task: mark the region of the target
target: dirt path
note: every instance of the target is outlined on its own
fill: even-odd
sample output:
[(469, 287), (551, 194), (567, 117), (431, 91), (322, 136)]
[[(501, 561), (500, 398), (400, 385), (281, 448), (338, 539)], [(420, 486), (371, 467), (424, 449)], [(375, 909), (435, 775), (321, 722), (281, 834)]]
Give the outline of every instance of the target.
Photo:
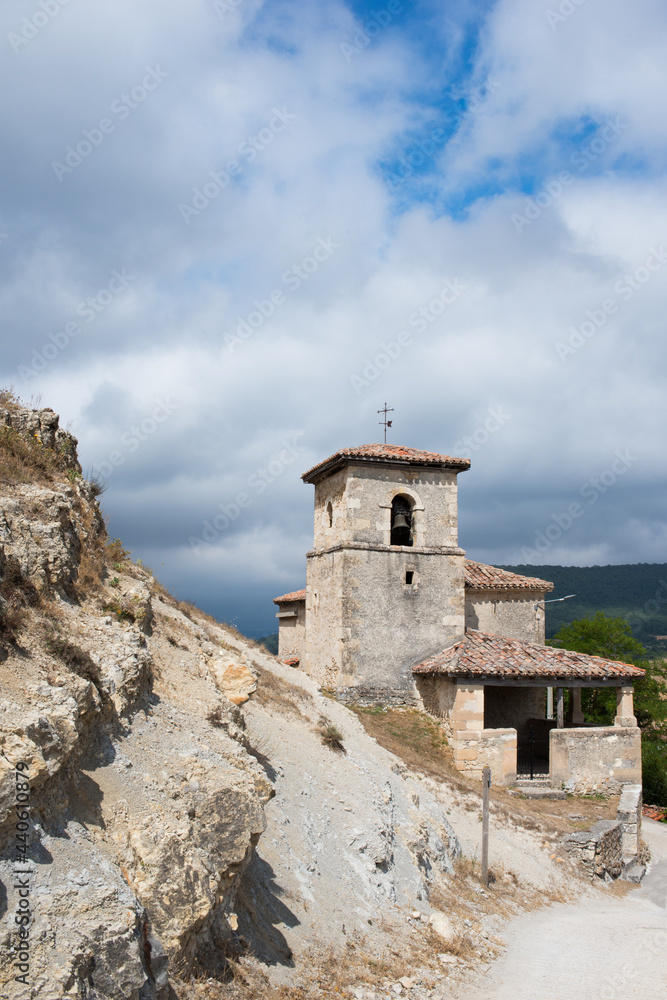
[(473, 990), (465, 991), (466, 1000), (614, 1000), (630, 996), (635, 1000), (652, 1000), (664, 994), (667, 977), (667, 825), (645, 819), (644, 836), (652, 851), (652, 863), (641, 888), (620, 897), (600, 890), (592, 891), (576, 904), (557, 904), (517, 919), (510, 924), (506, 933), (507, 949), (506, 955), (490, 968), (484, 980)]

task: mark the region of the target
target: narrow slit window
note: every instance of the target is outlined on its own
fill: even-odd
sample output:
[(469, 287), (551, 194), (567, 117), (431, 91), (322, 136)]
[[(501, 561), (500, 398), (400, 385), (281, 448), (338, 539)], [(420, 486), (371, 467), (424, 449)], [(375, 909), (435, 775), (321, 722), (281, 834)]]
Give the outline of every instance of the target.
[(405, 574), (405, 583), (409, 585), (413, 584), (414, 575), (414, 571), (408, 570), (407, 570)]
[(328, 501), (326, 509), (327, 525), (330, 529), (333, 525), (333, 512), (332, 503)]

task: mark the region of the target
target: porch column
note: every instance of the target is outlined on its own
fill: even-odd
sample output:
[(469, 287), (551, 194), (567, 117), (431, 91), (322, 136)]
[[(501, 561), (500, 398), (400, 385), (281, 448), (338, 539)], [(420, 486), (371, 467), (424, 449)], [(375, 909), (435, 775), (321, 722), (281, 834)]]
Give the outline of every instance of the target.
[(556, 690), (557, 712), (557, 728), (561, 729), (564, 728), (564, 691), (563, 687), (558, 687)]
[(625, 727), (637, 727), (637, 720), (634, 715), (633, 702), (633, 685), (627, 685), (616, 688), (617, 698), (617, 712), (614, 721), (614, 726)]
[(553, 687), (547, 687), (546, 689), (547, 699), (546, 718), (550, 720), (554, 718), (554, 691)]
[(572, 721), (573, 725), (577, 725), (584, 722), (584, 717), (582, 709), (582, 690), (579, 686), (571, 689), (572, 700), (573, 704)]
[(451, 742), (455, 766), (460, 770), (481, 774), (481, 766), (478, 760), (481, 733), (484, 728), (484, 685), (457, 681), (453, 706), (451, 711), (450, 720), (452, 732)]

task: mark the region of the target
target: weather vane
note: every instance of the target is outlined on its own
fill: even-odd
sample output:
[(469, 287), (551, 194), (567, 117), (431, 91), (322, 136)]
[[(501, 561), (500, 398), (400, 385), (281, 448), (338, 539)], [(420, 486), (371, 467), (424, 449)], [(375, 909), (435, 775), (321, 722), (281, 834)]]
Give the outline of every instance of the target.
[(394, 412), (393, 408), (388, 408), (385, 401), (383, 409), (379, 409), (376, 413), (384, 415), (384, 420), (379, 422), (384, 428), (384, 442), (386, 445), (387, 437), (387, 428), (391, 428), (392, 424), (392, 420), (387, 420), (387, 414), (390, 412)]

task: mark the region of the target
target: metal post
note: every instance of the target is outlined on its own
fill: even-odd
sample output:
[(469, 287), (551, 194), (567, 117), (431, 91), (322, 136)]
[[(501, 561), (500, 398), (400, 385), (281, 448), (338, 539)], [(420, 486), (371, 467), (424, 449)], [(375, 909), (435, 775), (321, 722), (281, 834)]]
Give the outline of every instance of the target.
[(488, 871), (488, 843), (489, 821), (489, 792), (491, 781), (491, 773), (490, 769), (487, 765), (483, 770), (482, 780), (483, 786), (482, 819), (482, 882), (487, 888), (489, 884)]
[(557, 728), (564, 728), (564, 689), (561, 687), (557, 687)]
[(529, 744), (530, 766), (530, 776), (531, 782), (534, 778), (534, 738), (532, 729), (532, 725), (533, 724), (529, 723), (529, 731), (528, 738)]

